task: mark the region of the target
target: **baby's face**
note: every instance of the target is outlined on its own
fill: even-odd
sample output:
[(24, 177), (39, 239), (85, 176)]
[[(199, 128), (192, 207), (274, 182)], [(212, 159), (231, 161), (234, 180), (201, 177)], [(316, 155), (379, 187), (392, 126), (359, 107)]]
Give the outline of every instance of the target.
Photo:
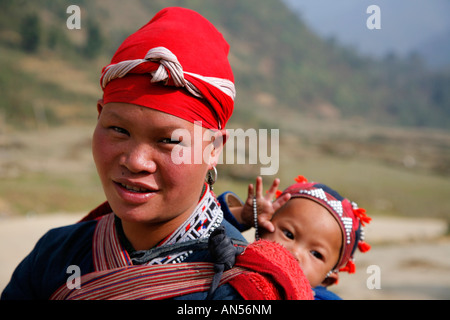
[(326, 275), (336, 264), (339, 257), (342, 244), (342, 233), (338, 223), (329, 211), (322, 206), (312, 200), (301, 198), (293, 198), (280, 208), (272, 219), (275, 229), (273, 233), (265, 232), (262, 236), (263, 239), (274, 241), (282, 245), (293, 254), (298, 261), (305, 275), (308, 279), (312, 287), (316, 287), (322, 283), (326, 277)]

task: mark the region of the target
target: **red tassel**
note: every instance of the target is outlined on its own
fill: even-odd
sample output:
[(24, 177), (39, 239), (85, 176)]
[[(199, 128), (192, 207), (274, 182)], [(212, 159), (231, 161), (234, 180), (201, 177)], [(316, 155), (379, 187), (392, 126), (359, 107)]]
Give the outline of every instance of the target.
[(276, 190), (275, 198), (278, 198), (282, 193), (282, 191), (278, 190)]
[(349, 260), (350, 268), (349, 273), (355, 273), (356, 269), (356, 267), (353, 261), (351, 260)]
[(372, 219), (368, 216), (365, 214), (366, 210), (362, 208), (357, 208), (359, 209), (353, 209), (354, 214), (359, 218), (362, 225), (363, 226), (365, 226), (364, 222), (365, 223), (370, 223), (370, 222)]
[(345, 272), (343, 271), (350, 273), (350, 274), (355, 273), (356, 269), (356, 267), (353, 261), (351, 260), (349, 260), (346, 265), (346, 266), (338, 270), (341, 272)]
[(364, 253), (365, 252), (369, 251), (371, 248), (371, 246), (367, 243), (363, 241), (359, 241), (358, 243), (358, 247), (360, 251)]
[(309, 181), (304, 177), (305, 176), (299, 175), (295, 178), (293, 179), (298, 183), (306, 183)]

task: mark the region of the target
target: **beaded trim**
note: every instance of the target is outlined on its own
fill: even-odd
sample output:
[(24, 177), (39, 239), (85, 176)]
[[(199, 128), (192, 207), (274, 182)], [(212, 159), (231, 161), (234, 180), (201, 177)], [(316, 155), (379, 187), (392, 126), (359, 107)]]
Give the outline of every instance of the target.
[(324, 190), (319, 188), (312, 190), (299, 190), (298, 193), (301, 194), (306, 194), (313, 197), (324, 201), (336, 212), (343, 225), (345, 229), (346, 239), (346, 243), (349, 244), (351, 243), (351, 238), (352, 228), (353, 222), (351, 218), (347, 217), (343, 217), (343, 207), (341, 202), (336, 200), (330, 200), (328, 199)]
[(253, 208), (254, 225), (255, 231), (255, 239), (258, 240), (260, 239), (259, 234), (258, 222), (257, 218), (258, 214), (257, 209), (257, 202), (256, 197), (253, 197), (253, 202), (252, 200)]

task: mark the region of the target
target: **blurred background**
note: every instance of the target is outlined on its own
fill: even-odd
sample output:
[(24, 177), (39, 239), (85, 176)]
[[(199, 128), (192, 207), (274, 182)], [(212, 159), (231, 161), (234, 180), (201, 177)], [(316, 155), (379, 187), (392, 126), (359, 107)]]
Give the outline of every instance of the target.
[[(234, 71), (237, 91), (235, 109), (228, 128), (279, 129), (279, 170), (275, 176), (263, 176), (266, 187), (276, 177), (281, 178), (281, 189), (294, 182), (293, 178), (300, 174), (311, 180), (326, 183), (367, 210), (374, 220), (367, 228), (367, 241), (373, 245), (372, 251), (357, 256), (357, 274), (343, 277), (334, 290), (346, 299), (450, 299), (450, 244), (448, 233), (450, 218), (450, 22), (450, 0), (388, 0), (212, 0), (94, 0), (88, 1), (40, 0), (36, 1), (0, 0), (0, 253), (0, 291), (6, 285), (14, 268), (32, 248), (39, 237), (51, 227), (75, 222), (91, 209), (105, 200), (91, 155), (91, 137), (97, 118), (96, 101), (101, 95), (99, 80), (101, 70), (124, 39), (150, 20), (157, 11), (168, 6), (182, 6), (198, 11), (213, 23), (224, 35), (230, 45), (230, 61)], [(245, 199), (248, 183), (253, 183), (263, 164), (220, 164), (216, 193), (232, 190)], [(81, 10), (81, 29), (69, 29), (66, 24), (71, 14), (66, 11), (69, 5), (77, 5)], [(367, 282), (371, 265), (380, 266), (381, 287), (370, 289)], [(376, 17), (366, 11), (370, 5), (378, 5), (380, 29), (369, 29), (366, 21)]]

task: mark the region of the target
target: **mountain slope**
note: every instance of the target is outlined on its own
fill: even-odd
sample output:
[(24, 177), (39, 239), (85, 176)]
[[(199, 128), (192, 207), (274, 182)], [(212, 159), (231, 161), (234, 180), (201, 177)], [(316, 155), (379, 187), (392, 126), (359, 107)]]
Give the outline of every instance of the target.
[[(19, 1), (3, 0), (0, 18), (0, 46), (5, 54), (0, 56), (0, 65), (5, 72), (0, 78), (0, 106), (6, 122), (23, 123), (25, 117), (30, 117), (30, 126), (42, 109), (50, 123), (61, 123), (71, 120), (79, 113), (83, 119), (89, 116), (91, 109), (100, 93), (87, 92), (74, 94), (69, 87), (73, 84), (71, 70), (86, 73), (84, 84), (98, 88), (98, 76), (102, 66), (107, 64), (111, 55), (124, 38), (146, 22), (161, 8), (174, 5), (187, 7), (198, 11), (214, 23), (224, 34), (231, 46), (230, 58), (235, 74), (238, 96), (232, 121), (252, 126), (280, 126), (279, 110), (287, 110), (300, 117), (313, 117), (337, 119), (355, 119), (382, 124), (450, 128), (450, 77), (449, 72), (432, 73), (424, 68), (420, 59), (414, 55), (405, 60), (392, 55), (381, 61), (360, 56), (352, 50), (338, 45), (332, 41), (323, 41), (308, 29), (304, 23), (279, 0), (255, 0), (199, 1), (189, 0), (167, 1), (148, 1), (134, 0), (125, 2), (116, 0), (102, 1), (76, 1), (82, 11), (82, 30), (70, 30), (66, 28), (67, 2), (62, 0), (43, 0), (23, 3)], [(32, 29), (40, 38), (36, 49), (24, 53), (24, 22), (32, 14), (37, 15), (39, 28)], [(15, 61), (19, 59), (61, 64), (61, 70), (47, 73), (47, 78)], [(64, 71), (68, 73), (58, 84), (51, 80)], [(95, 46), (86, 46), (96, 33)], [(89, 48), (99, 48), (98, 52), (88, 53)], [(73, 113), (66, 114), (71, 108), (79, 111)], [(25, 90), (31, 82), (33, 90)], [(62, 112), (59, 105), (66, 106)]]

